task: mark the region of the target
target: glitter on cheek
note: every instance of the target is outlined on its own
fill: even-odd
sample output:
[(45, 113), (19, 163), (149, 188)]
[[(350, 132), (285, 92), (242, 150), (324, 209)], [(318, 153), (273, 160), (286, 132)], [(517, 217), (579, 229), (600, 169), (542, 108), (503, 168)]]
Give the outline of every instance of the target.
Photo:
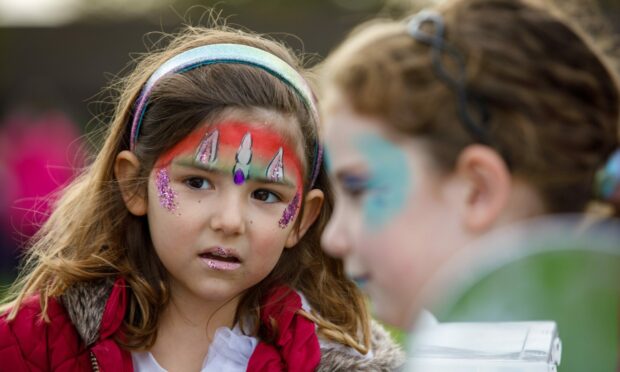
[(178, 194), (170, 187), (170, 179), (168, 171), (166, 168), (162, 168), (157, 171), (156, 181), (156, 185), (158, 193), (161, 206), (168, 210), (172, 212), (177, 209), (177, 204), (175, 199)]
[(279, 222), (279, 227), (283, 229), (287, 227), (289, 223), (293, 220), (296, 215), (300, 205), (300, 192), (297, 192), (294, 197), (290, 204), (285, 209)]

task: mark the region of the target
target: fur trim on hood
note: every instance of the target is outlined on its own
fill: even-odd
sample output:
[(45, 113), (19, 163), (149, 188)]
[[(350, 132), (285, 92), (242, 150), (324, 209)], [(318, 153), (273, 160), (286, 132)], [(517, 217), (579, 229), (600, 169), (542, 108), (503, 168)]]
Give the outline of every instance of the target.
[(379, 324), (373, 320), (371, 324), (371, 347), (372, 357), (368, 357), (354, 354), (352, 351), (342, 348), (322, 350), (321, 361), (316, 372), (338, 372), (353, 371), (384, 372), (400, 370), (405, 361), (404, 352), (395, 342), (384, 328)]
[(102, 280), (89, 282), (81, 282), (77, 283), (65, 291), (61, 298), (61, 302), (65, 308), (78, 333), (86, 345), (89, 346), (95, 343), (99, 337), (99, 331), (105, 307), (114, 283), (113, 279)]

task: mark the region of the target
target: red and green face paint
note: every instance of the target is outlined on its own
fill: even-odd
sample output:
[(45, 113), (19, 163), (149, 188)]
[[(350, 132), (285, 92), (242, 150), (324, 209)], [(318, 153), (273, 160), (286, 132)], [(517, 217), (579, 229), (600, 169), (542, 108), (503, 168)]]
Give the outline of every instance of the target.
[(294, 219), (301, 204), (302, 187), (303, 183), (300, 160), (284, 138), (276, 131), (269, 128), (237, 122), (225, 122), (216, 125), (202, 127), (192, 133), (157, 160), (156, 169), (158, 169), (156, 182), (161, 205), (165, 208), (172, 211), (176, 208), (175, 194), (169, 185), (169, 179), (167, 168), (173, 160), (180, 155), (193, 154), (193, 162), (201, 168), (210, 169), (221, 172), (229, 172), (235, 185), (242, 185), (248, 180), (269, 183), (277, 183), (296, 186), (296, 195), (284, 211), (279, 223), (280, 228), (285, 228)]

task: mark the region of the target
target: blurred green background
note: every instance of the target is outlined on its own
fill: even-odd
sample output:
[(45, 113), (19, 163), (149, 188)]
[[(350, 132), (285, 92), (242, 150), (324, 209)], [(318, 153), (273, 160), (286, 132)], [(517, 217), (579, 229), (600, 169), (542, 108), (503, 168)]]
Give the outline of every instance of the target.
[(466, 268), (459, 280), (454, 280), (438, 300), (433, 312), (441, 322), (556, 321), (562, 345), (562, 361), (558, 370), (562, 372), (597, 371), (614, 371), (619, 367), (620, 335), (620, 226), (618, 222), (581, 234), (578, 221), (559, 230), (550, 223), (534, 229), (525, 229), (511, 239), (507, 234), (492, 243), (502, 252), (484, 251), (486, 256), (478, 259), (474, 265)]

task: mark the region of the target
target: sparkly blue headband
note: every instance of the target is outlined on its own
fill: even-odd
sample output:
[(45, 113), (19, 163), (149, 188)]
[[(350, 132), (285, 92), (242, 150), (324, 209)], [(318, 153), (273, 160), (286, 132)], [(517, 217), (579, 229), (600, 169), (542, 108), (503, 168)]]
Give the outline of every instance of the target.
[[(133, 115), (130, 142), (130, 147), (133, 152), (139, 136), (141, 126), (147, 107), (150, 94), (153, 88), (162, 77), (172, 74), (186, 72), (202, 66), (214, 64), (242, 64), (257, 67), (276, 77), (281, 81), (294, 90), (297, 95), (302, 99), (317, 126), (317, 136), (318, 134), (318, 114), (313, 93), (306, 81), (296, 70), (283, 60), (270, 53), (258, 48), (240, 44), (231, 44), (223, 43), (200, 46), (181, 53), (164, 62), (149, 78), (144, 86), (140, 95), (135, 104), (135, 111)], [(317, 139), (315, 156), (313, 161), (310, 187), (314, 184), (319, 172), (322, 159), (322, 145)]]

